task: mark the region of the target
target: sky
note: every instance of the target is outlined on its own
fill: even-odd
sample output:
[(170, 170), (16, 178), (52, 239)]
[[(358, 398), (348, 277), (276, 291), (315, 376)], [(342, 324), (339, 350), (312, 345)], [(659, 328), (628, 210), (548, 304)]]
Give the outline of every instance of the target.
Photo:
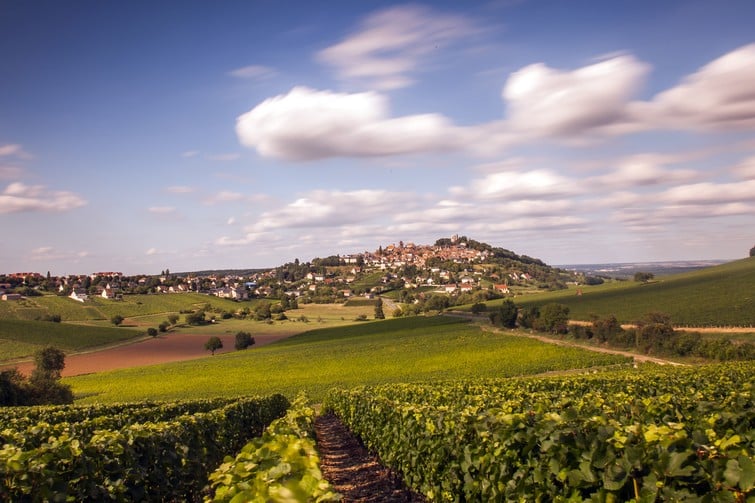
[(427, 244), (458, 234), (557, 264), (742, 258), (755, 242), (755, 1), (594, 1), (528, 0), (403, 3), (372, 1), (75, 1), (3, 0), (0, 11), (0, 273), (32, 271), (57, 275), (115, 271), (132, 274), (278, 266), (289, 261), (366, 251), (400, 241)]

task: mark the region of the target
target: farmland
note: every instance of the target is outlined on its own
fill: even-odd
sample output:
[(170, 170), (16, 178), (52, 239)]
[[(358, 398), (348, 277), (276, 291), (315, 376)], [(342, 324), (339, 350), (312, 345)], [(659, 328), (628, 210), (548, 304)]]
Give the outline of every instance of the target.
[(31, 355), (37, 349), (46, 345), (53, 345), (68, 352), (77, 351), (113, 344), (129, 340), (139, 336), (142, 332), (131, 329), (100, 326), (92, 326), (36, 321), (6, 320), (0, 319), (0, 349), (2, 349), (2, 360), (10, 360)]
[(514, 299), (518, 306), (542, 305), (551, 302), (561, 303), (569, 307), (571, 318), (581, 320), (589, 320), (592, 314), (605, 315), (614, 314), (621, 323), (632, 323), (648, 312), (661, 311), (669, 314), (676, 325), (705, 327), (716, 326), (755, 326), (755, 257), (696, 271), (657, 279), (648, 283), (618, 282), (595, 286), (578, 287), (582, 294), (578, 296), (576, 287), (566, 290), (521, 296)]
[(471, 377), (504, 377), (626, 362), (625, 358), (570, 348), (560, 348), (524, 338), (487, 332), (467, 323), (443, 317), (418, 317), (365, 323), (342, 327), (317, 329), (259, 348), (188, 361), (80, 376), (64, 379), (84, 403), (161, 399), (203, 398), (277, 392), (293, 398), (299, 391), (306, 391), (314, 401), (319, 401), (330, 387), (387, 382), (430, 381)]

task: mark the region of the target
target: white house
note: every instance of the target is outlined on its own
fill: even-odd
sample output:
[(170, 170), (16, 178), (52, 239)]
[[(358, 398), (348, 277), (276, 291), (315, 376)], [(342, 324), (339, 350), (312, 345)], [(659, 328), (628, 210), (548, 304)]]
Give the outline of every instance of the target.
[(85, 290), (81, 289), (74, 289), (70, 295), (68, 296), (72, 299), (83, 303), (84, 302), (88, 299), (88, 295)]

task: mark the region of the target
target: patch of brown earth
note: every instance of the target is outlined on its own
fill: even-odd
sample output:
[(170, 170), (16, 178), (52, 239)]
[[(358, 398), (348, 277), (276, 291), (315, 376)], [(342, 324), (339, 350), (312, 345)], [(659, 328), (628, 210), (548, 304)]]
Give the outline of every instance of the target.
[(376, 457), (369, 454), (359, 441), (334, 414), (326, 414), (318, 417), (315, 423), (317, 443), (323, 475), (343, 497), (342, 501), (346, 503), (418, 502), (426, 501), (423, 497), (407, 489), (395, 474), (381, 465)]
[[(203, 348), (210, 335), (204, 334), (182, 334), (162, 334), (156, 337), (129, 344), (101, 350), (85, 353), (74, 354), (66, 356), (65, 365), (62, 375), (65, 377), (111, 370), (194, 359), (210, 356), (210, 352)], [(255, 348), (289, 336), (290, 335), (254, 335), (255, 345), (246, 350), (251, 351)], [(235, 335), (219, 335), (224, 347), (215, 353), (217, 354), (234, 351)], [(33, 362), (28, 361), (13, 365), (26, 375), (30, 374), (34, 366)]]

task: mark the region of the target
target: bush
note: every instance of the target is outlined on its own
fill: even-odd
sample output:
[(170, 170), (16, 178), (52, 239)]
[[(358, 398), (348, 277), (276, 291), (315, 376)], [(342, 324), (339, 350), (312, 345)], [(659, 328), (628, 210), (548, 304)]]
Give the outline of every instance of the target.
[(195, 313), (193, 311), (191, 314), (187, 314), (185, 320), (188, 325), (201, 325), (206, 322), (205, 315), (205, 311), (199, 311)]
[(247, 348), (255, 344), (255, 340), (249, 332), (239, 331), (241, 332), (236, 333), (235, 338), (235, 346), (234, 346), (236, 350), (242, 350)]
[(166, 332), (168, 328), (171, 325), (166, 321), (164, 321), (159, 324), (158, 328), (160, 332)]
[(153, 337), (156, 337), (158, 334), (158, 330), (152, 327), (151, 327), (147, 329), (147, 334)]

